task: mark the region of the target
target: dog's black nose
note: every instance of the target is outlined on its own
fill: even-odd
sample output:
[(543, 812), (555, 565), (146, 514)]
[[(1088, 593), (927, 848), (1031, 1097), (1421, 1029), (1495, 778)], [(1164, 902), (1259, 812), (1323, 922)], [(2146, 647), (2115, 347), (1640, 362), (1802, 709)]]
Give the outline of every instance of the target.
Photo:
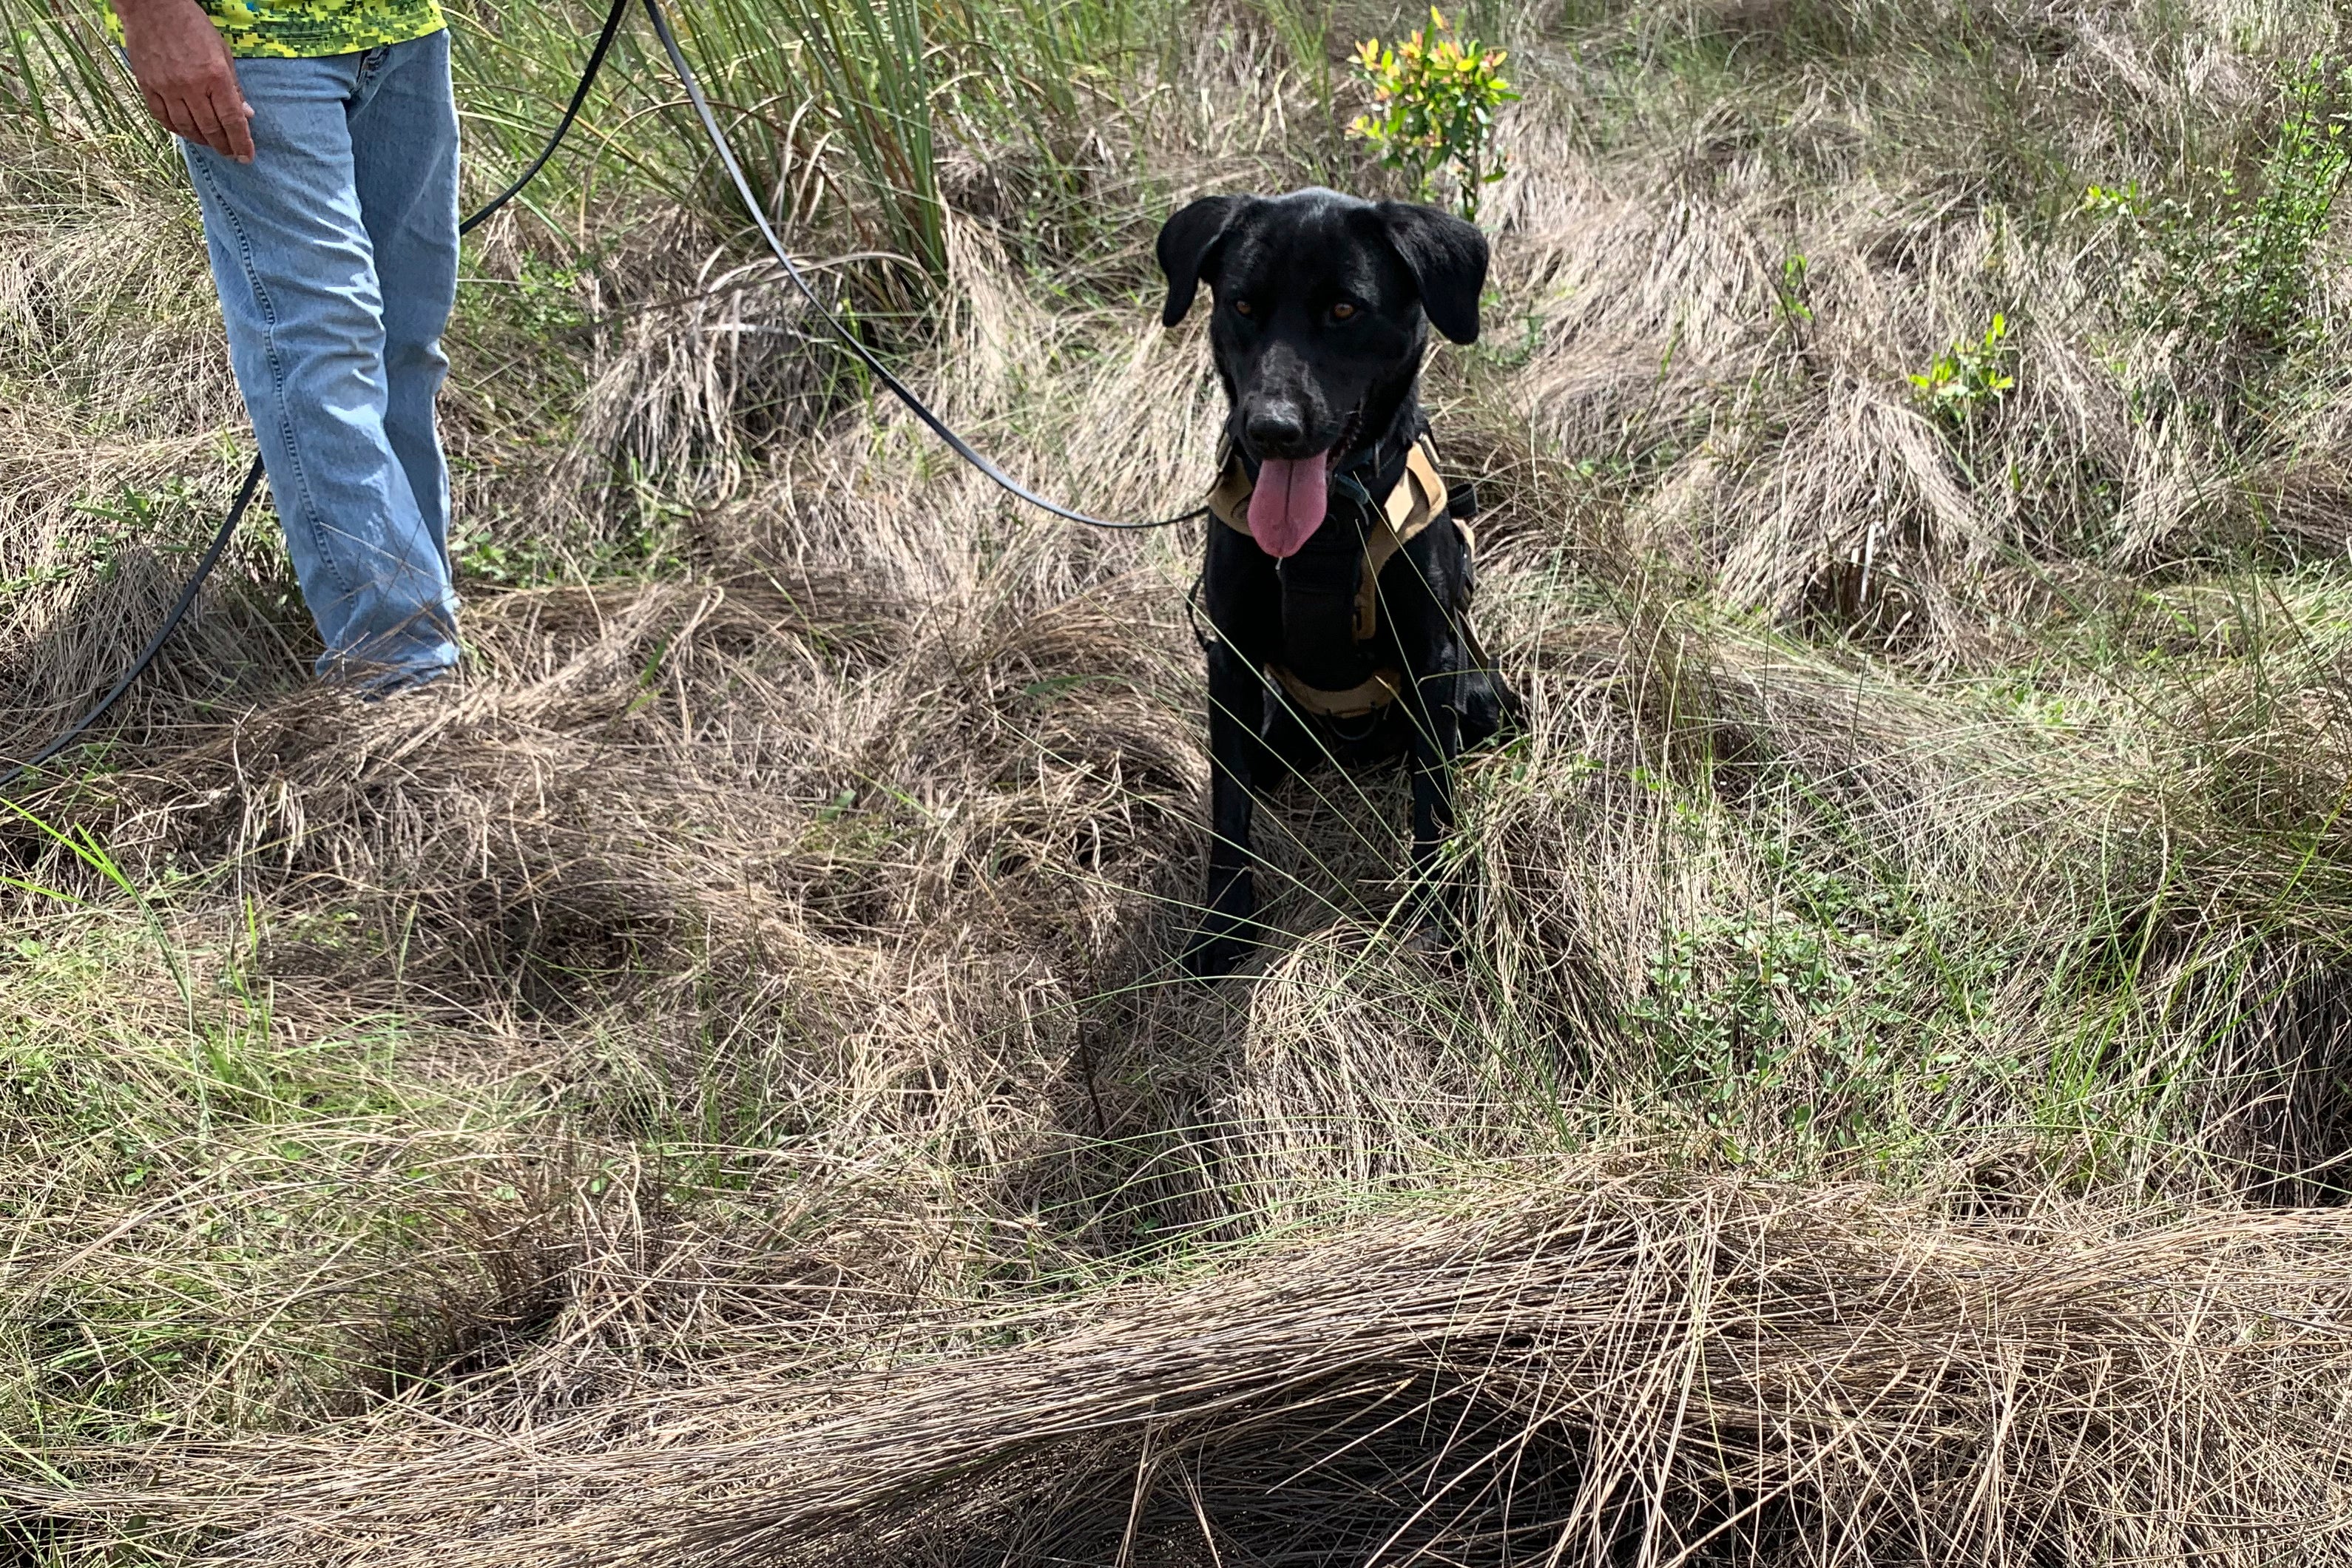
[(1299, 408), (1286, 402), (1264, 405), (1248, 411), (1245, 428), (1251, 444), (1260, 457), (1285, 458), (1302, 455), (1297, 450), (1305, 436), (1305, 423)]

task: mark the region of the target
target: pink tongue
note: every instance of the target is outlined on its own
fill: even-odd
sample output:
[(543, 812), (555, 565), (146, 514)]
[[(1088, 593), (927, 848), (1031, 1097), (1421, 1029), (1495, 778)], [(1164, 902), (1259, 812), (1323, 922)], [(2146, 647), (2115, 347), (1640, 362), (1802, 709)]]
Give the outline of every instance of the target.
[(1323, 522), (1328, 506), (1326, 456), (1320, 454), (1303, 459), (1264, 459), (1250, 501), (1248, 519), (1253, 537), (1265, 552), (1281, 560), (1297, 552)]

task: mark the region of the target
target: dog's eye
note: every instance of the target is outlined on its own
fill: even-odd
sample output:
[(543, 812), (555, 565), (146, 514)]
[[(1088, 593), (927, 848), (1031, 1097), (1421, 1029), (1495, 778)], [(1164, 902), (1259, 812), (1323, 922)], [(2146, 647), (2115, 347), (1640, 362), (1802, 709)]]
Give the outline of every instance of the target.
[(1343, 321), (1350, 320), (1358, 314), (1358, 307), (1349, 302), (1342, 301), (1333, 306), (1330, 312), (1333, 320)]
[(1235, 312), (1245, 317), (1253, 314), (1253, 305), (1247, 299), (1239, 299), (1233, 301), (1233, 308)]

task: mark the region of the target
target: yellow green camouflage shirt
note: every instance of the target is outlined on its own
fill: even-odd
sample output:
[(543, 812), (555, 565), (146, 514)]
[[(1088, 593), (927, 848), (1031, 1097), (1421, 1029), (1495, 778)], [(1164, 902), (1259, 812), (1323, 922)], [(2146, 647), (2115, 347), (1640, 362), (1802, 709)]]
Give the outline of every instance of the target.
[[(352, 53), (429, 36), (446, 26), (436, 0), (200, 0), (236, 58), (313, 58)], [(109, 4), (106, 18), (110, 32), (121, 42), (120, 25)]]

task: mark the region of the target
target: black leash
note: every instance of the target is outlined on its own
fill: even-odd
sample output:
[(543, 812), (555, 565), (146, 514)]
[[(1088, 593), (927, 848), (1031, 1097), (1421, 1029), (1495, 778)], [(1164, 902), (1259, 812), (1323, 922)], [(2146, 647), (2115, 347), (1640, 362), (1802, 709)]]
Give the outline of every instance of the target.
[(93, 707), (32, 757), (0, 774), (0, 792), (13, 787), (21, 779), (66, 750), (110, 710), (152, 662), (165, 642), (181, 623), (220, 558), (256, 493), (263, 475), (263, 464), (257, 456), (248, 467), (232, 506), (165, 618), (124, 674)]
[[(261, 458), (257, 455), (246, 472), (235, 500), (170, 611), (122, 676), (90, 710), (30, 757), (0, 774), (0, 792), (10, 790), (26, 776), (69, 748), (108, 712), (150, 667), (184, 620), (254, 500), (265, 471)], [(470, 233), (509, 204), (543, 170), (573, 126), (604, 64), (627, 12), (630, 0), (614, 0), (573, 95), (541, 150), (516, 179), (458, 225), (459, 235)]]
[[(775, 260), (834, 336), (955, 454), (1014, 498), (1069, 521), (1104, 530), (1148, 530), (1172, 526), (1208, 515), (1205, 505), (1179, 516), (1144, 522), (1121, 522), (1095, 517), (1046, 500), (1006, 474), (937, 415), (850, 331), (812, 287), (781, 242), (735, 156), (657, 1), (645, 0), (646, 15), (718, 156)], [(35, 754), (0, 774), (0, 792), (5, 792), (74, 744), (105, 716), (150, 667), (184, 620), (251, 505), (265, 470), (258, 456), (250, 464), (231, 507), (166, 617), (118, 681), (92, 708)], [(571, 131), (605, 63), (628, 8), (629, 0), (613, 0), (575, 91), (539, 153), (510, 184), (459, 225), (459, 234), (470, 233), (511, 201), (542, 171)]]

